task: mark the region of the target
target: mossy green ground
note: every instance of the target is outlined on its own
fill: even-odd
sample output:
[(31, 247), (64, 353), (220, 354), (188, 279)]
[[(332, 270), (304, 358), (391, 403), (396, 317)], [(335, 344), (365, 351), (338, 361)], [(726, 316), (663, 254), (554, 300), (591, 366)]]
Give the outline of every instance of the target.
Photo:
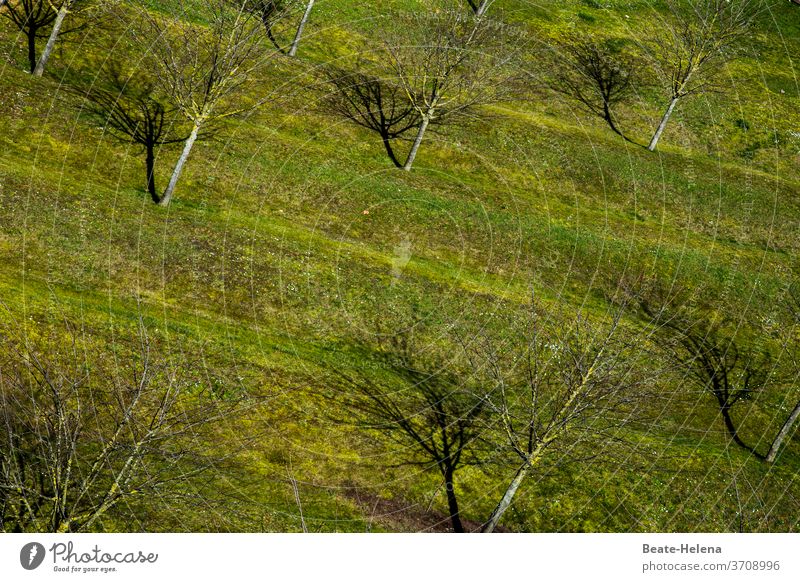
[[(644, 272), (699, 288), (722, 309), (759, 324), (780, 319), (777, 297), (796, 278), (800, 215), (800, 92), (791, 56), (800, 54), (800, 8), (782, 1), (760, 19), (749, 54), (730, 68), (727, 91), (682, 102), (656, 154), (621, 141), (601, 123), (553, 93), (493, 107), (485, 120), (429, 136), (411, 173), (394, 170), (374, 136), (323, 114), (313, 69), (324, 62), (348, 58), (373, 44), (390, 8), (418, 8), (426, 2), (319, 1), (297, 61), (277, 57), (255, 93), (275, 95), (255, 114), (229, 123), (216, 139), (198, 143), (169, 209), (155, 207), (143, 189), (142, 152), (116, 140), (80, 111), (80, 99), (62, 89), (61, 80), (91, 74), (88, 63), (111, 54), (133, 59), (129, 43), (73, 34), (55, 53), (49, 72), (41, 81), (25, 73), (23, 42), (7, 20), (0, 21), (0, 291), (4, 323), (31, 334), (72, 325), (73, 333), (100, 352), (135, 337), (139, 317), (170, 351), (195, 357), (235, 385), (268, 400), (257, 415), (220, 429), (220, 448), (228, 437), (238, 454), (196, 485), (203, 504), (144, 500), (102, 523), (106, 530), (299, 530), (301, 523), (290, 479), (297, 479), (306, 527), (313, 531), (370, 531), (442, 527), (444, 501), (435, 471), (396, 466), (397, 452), (333, 421), (313, 393), (326, 390), (326, 372), (339, 366), (371, 370), (349, 346), (383, 316), (412, 310), (437, 323), (467, 320), (528, 300), (532, 290), (545, 299), (603, 315), (613, 283), (626, 273)], [(798, 530), (800, 443), (795, 435), (773, 469), (730, 447), (710, 398), (666, 382), (657, 422), (630, 436), (651, 456), (625, 451), (611, 462), (550, 466), (526, 484), (503, 525), (518, 531)], [(648, 32), (658, 2), (534, 2), (497, 0), (507, 18), (528, 31), (532, 48), (555, 41), (574, 26), (629, 41)], [(798, 390), (783, 385), (741, 410), (742, 434), (763, 451)], [(466, 469), (459, 485), (465, 519), (480, 522), (492, 510), (513, 468)], [(656, 87), (643, 90), (621, 121), (638, 141), (646, 141), (665, 104)], [(158, 180), (163, 187), (179, 149), (160, 150)], [(397, 247), (410, 248), (410, 260), (396, 276)], [(262, 435), (243, 452), (236, 442), (240, 434)], [(169, 2), (151, 2), (153, 9), (169, 9)], [(528, 73), (539, 75), (533, 56)]]

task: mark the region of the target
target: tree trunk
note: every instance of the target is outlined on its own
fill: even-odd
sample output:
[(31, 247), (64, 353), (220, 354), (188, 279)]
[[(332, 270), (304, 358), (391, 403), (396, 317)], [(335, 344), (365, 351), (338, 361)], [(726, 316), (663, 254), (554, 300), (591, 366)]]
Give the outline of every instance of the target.
[(799, 401), (781, 428), (773, 442), (766, 457), (766, 461), (769, 463), (773, 463), (782, 444), (785, 439), (789, 434), (794, 425), (800, 417), (800, 403)]
[(43, 76), (44, 69), (54, 47), (64, 20), (67, 14), (71, 0), (63, 4), (59, 10), (56, 18), (54, 22), (53, 28), (40, 58), (36, 66), (33, 74), (38, 77)]
[(416, 137), (404, 166), (403, 165), (403, 170), (407, 171), (411, 170), (424, 135), (429, 123), (430, 118), (426, 114), (423, 118)]
[(492, 533), (498, 524), (505, 511), (509, 508), (516, 493), (522, 482), (525, 478), (530, 469), (531, 465), (526, 463), (518, 470), (514, 478), (506, 490), (500, 502), (492, 513), (488, 521), (482, 526), (481, 533)]
[(195, 124), (190, 135), (186, 141), (181, 155), (175, 167), (167, 188), (159, 203), (162, 206), (168, 206), (172, 198), (176, 186), (189, 155), (198, 135), (200, 128), (199, 124)]
[(28, 57), (31, 74), (34, 72), (37, 64), (36, 47), (36, 36), (39, 28), (28, 28), (26, 34), (27, 34), (28, 48)]
[(460, 518), (457, 498), (454, 487), (454, 470), (449, 467), (444, 470), (445, 485), (450, 516), (450, 518), (454, 533), (464, 533), (463, 525)]
[(154, 144), (146, 144), (146, 161), (147, 183), (147, 189), (153, 201), (158, 204), (161, 200), (156, 189), (155, 174), (155, 159)]
[(665, 113), (660, 123), (647, 148), (650, 151), (655, 151), (659, 140), (673, 112), (678, 100), (678, 97), (673, 97), (666, 112)]
[(288, 53), (289, 56), (294, 57), (296, 54), (303, 32), (305, 26), (310, 16), (315, 0), (308, 0), (308, 2), (303, 16), (298, 26), (294, 40)]

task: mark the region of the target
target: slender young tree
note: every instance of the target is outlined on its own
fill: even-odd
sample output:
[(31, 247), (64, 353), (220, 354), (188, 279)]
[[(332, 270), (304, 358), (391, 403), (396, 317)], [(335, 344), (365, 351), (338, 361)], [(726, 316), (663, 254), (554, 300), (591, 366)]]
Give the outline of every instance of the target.
[(196, 477), (221, 461), (204, 445), (198, 447), (198, 438), (207, 431), (236, 413), (238, 401), (212, 399), (202, 392), (202, 380), (184, 375), (191, 367), (175, 367), (155, 357), (148, 338), (142, 336), (140, 356), (133, 362), (118, 363), (107, 374), (96, 359), (91, 367), (82, 359), (80, 351), (60, 344), (57, 349), (44, 349), (0, 337), (3, 345), (0, 365), (0, 530), (10, 532), (83, 532), (96, 530), (109, 513), (128, 504), (144, 501), (153, 496), (180, 496)]
[(654, 151), (679, 101), (691, 96), (722, 89), (716, 80), (727, 64), (736, 59), (758, 12), (757, 7), (759, 0), (666, 0), (669, 14), (654, 27), (651, 34), (642, 44), (655, 60), (659, 74), (663, 78), (668, 89), (669, 103), (646, 149)]
[(193, 28), (178, 19), (159, 19), (145, 11), (145, 30), (140, 36), (140, 43), (152, 60), (156, 79), (164, 93), (169, 96), (174, 106), (188, 121), (191, 128), (166, 189), (159, 202), (163, 206), (169, 206), (187, 160), (200, 134), (221, 121), (249, 110), (254, 106), (240, 99), (242, 93), (252, 82), (255, 71), (264, 64), (263, 54), (259, 59), (258, 24), (244, 2), (233, 8), (224, 0), (214, 0), (209, 5), (210, 21), (206, 28)]
[(392, 73), (404, 90), (408, 101), (418, 113), (419, 121), (411, 148), (403, 166), (403, 170), (410, 171), (429, 126), (435, 122), (441, 125), (456, 122), (458, 118), (469, 115), (477, 106), (498, 101), (506, 97), (510, 79), (507, 68), (511, 55), (503, 46), (513, 46), (514, 42), (507, 42), (509, 29), (486, 18), (468, 18), (457, 10), (441, 10), (436, 12), (407, 15), (392, 19), (392, 32), (387, 33), (384, 45)]
[(580, 316), (561, 325), (542, 308), (536, 307), (525, 316), (520, 337), (512, 337), (507, 348), (486, 339), (475, 341), (471, 349), (474, 372), (490, 394), (490, 405), (506, 449), (512, 456), (516, 469), (500, 500), (480, 531), (490, 533), (496, 529), (527, 477), (549, 459), (557, 459), (560, 463), (611, 455), (621, 426), (632, 423), (638, 400), (644, 398), (642, 383), (633, 371), (631, 351), (620, 339), (619, 314), (605, 327), (597, 327)]
[(161, 197), (156, 187), (155, 165), (157, 149), (161, 146), (186, 142), (187, 133), (183, 131), (176, 110), (169, 105), (168, 99), (157, 91), (157, 84), (154, 80), (146, 78), (143, 73), (126, 74), (119, 63), (112, 63), (106, 70), (106, 74), (98, 80), (87, 90), (78, 89), (74, 90), (85, 98), (84, 106), (86, 111), (106, 125), (110, 132), (119, 139), (142, 146), (145, 153), (146, 183), (147, 191), (155, 203), (160, 203)]

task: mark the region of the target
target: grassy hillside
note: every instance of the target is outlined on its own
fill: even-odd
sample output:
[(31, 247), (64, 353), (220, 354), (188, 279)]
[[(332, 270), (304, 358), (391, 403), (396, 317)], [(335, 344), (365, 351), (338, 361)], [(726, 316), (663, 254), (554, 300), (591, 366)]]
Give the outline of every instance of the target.
[[(800, 216), (800, 84), (792, 57), (800, 53), (800, 7), (779, 1), (761, 16), (746, 56), (730, 67), (726, 92), (698, 96), (681, 104), (656, 153), (624, 142), (566, 98), (549, 91), (491, 107), (480, 121), (434, 133), (423, 145), (413, 173), (393, 169), (376, 137), (325, 113), (317, 67), (371, 51), (391, 9), (425, 9), (425, 0), (381, 2), (379, 9), (358, 0), (320, 0), (297, 59), (274, 58), (253, 97), (271, 96), (251, 116), (228, 121), (215, 138), (198, 143), (169, 208), (155, 207), (144, 190), (143, 156), (137, 146), (122, 144), (81, 109), (81, 99), (65, 87), (77, 77), (93, 78), (93, 64), (112, 56), (133, 62), (139, 57), (123, 31), (90, 29), (64, 37), (43, 80), (25, 73), (24, 40), (5, 18), (0, 24), (0, 331), (52, 346), (77, 341), (89, 364), (133, 354), (140, 318), (165, 356), (192, 363), (230, 392), (245, 393), (254, 405), (248, 414), (216, 427), (217, 437), (207, 446), (231, 453), (181, 498), (147, 498), (116, 508), (96, 528), (110, 531), (299, 531), (303, 520), (310, 531), (446, 530), (446, 504), (435, 469), (399, 464), (404, 451), (370, 433), (336, 422), (323, 395), (338, 368), (376, 374), (374, 360), (360, 348), (381, 321), (386, 327), (415, 315), (437, 336), (452, 325), (494, 318), (531, 297), (601, 318), (614, 309), (608, 300), (619, 279), (643, 273), (701, 292), (710, 303), (769, 334), (785, 320), (779, 297), (797, 278)], [(608, 461), (547, 465), (526, 483), (503, 525), (512, 531), (796, 531), (800, 525), (800, 435), (795, 435), (773, 467), (730, 445), (710, 397), (685, 388), (685, 378), (666, 376), (648, 424), (630, 431), (633, 444)], [(572, 28), (632, 42), (648, 32), (658, 1), (535, 1), (497, 0), (503, 15), (531, 38), (531, 55), (522, 66), (533, 80), (544, 77), (540, 51)], [(741, 435), (764, 451), (800, 391), (787, 381), (741, 409)], [(479, 524), (496, 504), (514, 468), (500, 464), (466, 469), (459, 485), (464, 519)], [(657, 87), (643, 87), (622, 120), (636, 140), (645, 143), (667, 103)], [(181, 146), (165, 146), (159, 150), (157, 182), (163, 187)], [(624, 322), (629, 330), (644, 329), (647, 322), (630, 313)], [(171, 11), (173, 3), (152, 0), (151, 10)], [(202, 2), (187, 19), (203, 22)]]

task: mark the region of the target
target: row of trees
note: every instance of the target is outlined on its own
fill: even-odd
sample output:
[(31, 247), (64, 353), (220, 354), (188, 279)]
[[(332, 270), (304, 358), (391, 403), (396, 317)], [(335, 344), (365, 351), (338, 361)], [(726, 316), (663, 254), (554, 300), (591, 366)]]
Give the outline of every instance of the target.
[[(58, 36), (110, 21), (121, 21), (132, 33), (144, 59), (133, 68), (113, 64), (104, 67), (103, 82), (73, 87), (87, 98), (87, 110), (106, 123), (116, 136), (144, 147), (147, 189), (154, 202), (168, 206), (195, 143), (226, 120), (261, 106), (260, 73), (281, 54), (294, 56), (314, 6), (314, 0), (213, 0), (208, 3), (208, 25), (189, 25), (180, 12), (171, 17), (135, 9), (118, 1), (99, 3), (94, 0), (11, 0), (1, 10), (28, 38), (30, 70), (41, 76)], [(530, 38), (519, 29), (489, 15), (496, 2), (468, 0), (469, 11), (447, 5), (419, 13), (394, 13), (381, 19), (380, 41), (350, 67), (330, 66), (321, 68), (328, 91), (325, 110), (377, 134), (394, 166), (410, 171), (428, 129), (466, 122), (479, 116), (485, 105), (529, 96), (531, 75), (520, 73)], [(695, 0), (686, 5), (668, 0), (668, 10), (633, 53), (616, 44), (586, 36), (559, 44), (549, 87), (573, 99), (606, 122), (615, 133), (634, 143), (621, 127), (616, 114), (644, 84), (644, 69), (654, 69), (668, 91), (668, 106), (646, 148), (654, 151), (679, 101), (694, 95), (723, 88), (717, 81), (725, 66), (739, 55), (757, 14), (758, 1)], [(155, 162), (160, 146), (179, 143), (184, 145), (164, 193), (155, 188)], [(292, 43), (282, 43), (276, 30), (296, 21)], [(36, 56), (36, 41), (48, 27), (51, 31), (41, 57)], [(404, 158), (397, 153), (397, 144), (406, 141), (410, 144)]]
[[(215, 0), (209, 3), (209, 23), (203, 27), (192, 26), (184, 20), (185, 9), (171, 17), (155, 14), (143, 9), (136, 10), (132, 18), (130, 7), (118, 2), (96, 2), (92, 0), (13, 0), (5, 5), (3, 13), (28, 37), (30, 71), (40, 77), (59, 35), (110, 21), (123, 22), (132, 32), (134, 40), (145, 56), (137, 68), (125, 70), (115, 61), (104, 69), (104, 82), (87, 88), (77, 85), (70, 89), (86, 96), (87, 110), (103, 120), (115, 135), (142, 146), (145, 152), (147, 187), (153, 201), (165, 206), (170, 203), (186, 162), (197, 140), (223, 120), (246, 112), (257, 106), (246, 98), (256, 75), (276, 53), (262, 50), (261, 37), (265, 34), (280, 53), (295, 56), (315, 0)], [(155, 181), (155, 164), (157, 147), (182, 142), (183, 148), (164, 193), (159, 193)], [(302, 3), (303, 11), (291, 45), (286, 49), (278, 45), (274, 28), (290, 18)], [(43, 54), (37, 58), (36, 41), (43, 29), (53, 25)], [(80, 22), (72, 29), (62, 28), (69, 14)]]
[[(763, 463), (773, 463), (800, 420), (800, 401), (785, 413), (789, 392), (782, 393), (800, 371), (794, 334), (800, 321), (800, 295), (793, 288), (787, 295), (786, 314), (794, 323), (783, 339), (781, 355), (790, 364), (781, 373), (769, 349), (706, 306), (693, 304), (685, 294), (668, 291), (650, 281), (639, 280), (623, 287), (618, 309), (603, 322), (538, 303), (507, 312), (500, 326), (457, 329), (432, 343), (419, 320), (377, 334), (378, 344), (363, 344), (381, 364), (378, 375), (336, 370), (329, 386), (337, 390), (324, 394), (338, 423), (356, 424), (369, 435), (380, 434), (398, 444), (402, 462), (439, 471), (446, 497), (453, 532), (466, 531), (459, 505), (459, 474), (467, 466), (491, 466), (494, 475), (508, 474), (496, 504), (480, 531), (494, 532), (528, 479), (540, 476), (555, 465), (601, 461), (624, 455), (630, 467), (636, 435), (652, 426), (662, 385), (674, 377), (716, 406), (732, 444)], [(187, 494), (193, 480), (237, 452), (233, 447), (221, 454), (208, 445), (221, 427), (258, 402), (252, 396), (225, 388), (200, 366), (163, 357), (142, 326), (137, 345), (116, 348), (132, 349), (129, 360), (89, 361), (82, 345), (57, 337), (38, 346), (3, 330), (0, 340), (0, 531), (91, 531), (116, 508), (159, 496), (166, 499)], [(782, 411), (774, 416), (781, 424), (773, 438), (752, 445), (743, 441), (734, 412), (769, 388), (782, 396)], [(644, 330), (621, 322), (624, 314), (643, 316), (650, 325)]]
[[(507, 485), (480, 531), (494, 532), (526, 480), (557, 464), (605, 460), (629, 452), (639, 431), (651, 428), (655, 416), (664, 413), (653, 404), (662, 400), (659, 387), (674, 379), (699, 398), (714, 403), (732, 445), (762, 462), (773, 463), (800, 419), (800, 400), (788, 411), (774, 414), (781, 426), (765, 446), (745, 443), (734, 414), (746, 403), (754, 400), (770, 388), (782, 396), (781, 409), (792, 396), (787, 390), (799, 372), (795, 338), (785, 337), (780, 352), (790, 364), (779, 369), (772, 351), (738, 322), (719, 315), (708, 305), (694, 303), (687, 292), (670, 292), (649, 279), (623, 284), (617, 311), (606, 323), (593, 322), (582, 316), (554, 311), (536, 303), (507, 317), (498, 336), (481, 329), (456, 332), (441, 351), (424, 334), (420, 321), (405, 322), (400, 332), (376, 334), (384, 339), (371, 348), (383, 364), (381, 377), (338, 372), (333, 383), (340, 388), (334, 400), (346, 412), (339, 420), (388, 437), (405, 456), (405, 463), (437, 470), (441, 476), (453, 532), (465, 531), (459, 508), (457, 477), (464, 467), (489, 464), (510, 469)], [(788, 295), (786, 315), (795, 322), (800, 315), (795, 292)], [(645, 330), (620, 323), (625, 312), (649, 323)]]
[[(6, 8), (5, 15), (20, 31), (27, 39), (29, 71), (37, 76), (42, 76), (55, 44), (63, 34), (71, 33), (86, 27), (98, 26), (118, 8), (123, 0), (0, 0), (0, 9)], [(316, 0), (227, 0), (232, 8), (245, 10), (261, 22), (269, 39), (278, 50), (292, 56), (296, 55), (304, 29), (311, 15)], [(288, 48), (279, 43), (275, 35), (275, 27), (292, 20), (298, 10), (302, 10), (302, 16), (299, 21), (292, 41)], [(37, 39), (48, 38), (40, 57), (37, 52)], [(68, 20), (78, 21), (74, 26), (63, 27)], [(50, 33), (45, 36), (47, 28)]]
[[(521, 96), (525, 90), (519, 86), (520, 76), (510, 73), (527, 47), (527, 39), (512, 28), (486, 18), (489, 3), (470, 2), (476, 18), (468, 23), (460, 12), (441, 12), (425, 18), (421, 27), (400, 19), (403, 38), (384, 33), (380, 64), (362, 61), (351, 71), (329, 68), (329, 80), (335, 89), (329, 101), (331, 112), (379, 134), (394, 165), (408, 170), (413, 163), (422, 136), (430, 123), (449, 124), (476, 114), (479, 106)], [(726, 92), (719, 80), (728, 64), (740, 57), (746, 46), (745, 40), (759, 13), (759, 0), (702, 0), (685, 3), (667, 0), (667, 12), (632, 50), (620, 48), (620, 43), (580, 33), (555, 45), (556, 56), (550, 67), (554, 72), (546, 86), (584, 106), (590, 113), (603, 119), (616, 134), (635, 144), (619, 126), (616, 110), (628, 104), (637, 91), (650, 87), (644, 72), (649, 69), (667, 91), (668, 104), (646, 148), (654, 152), (679, 101), (707, 92)], [(406, 162), (401, 165), (391, 147), (393, 140), (401, 139), (407, 133), (415, 135)], [(410, 43), (415, 43), (415, 51), (400, 50)]]

